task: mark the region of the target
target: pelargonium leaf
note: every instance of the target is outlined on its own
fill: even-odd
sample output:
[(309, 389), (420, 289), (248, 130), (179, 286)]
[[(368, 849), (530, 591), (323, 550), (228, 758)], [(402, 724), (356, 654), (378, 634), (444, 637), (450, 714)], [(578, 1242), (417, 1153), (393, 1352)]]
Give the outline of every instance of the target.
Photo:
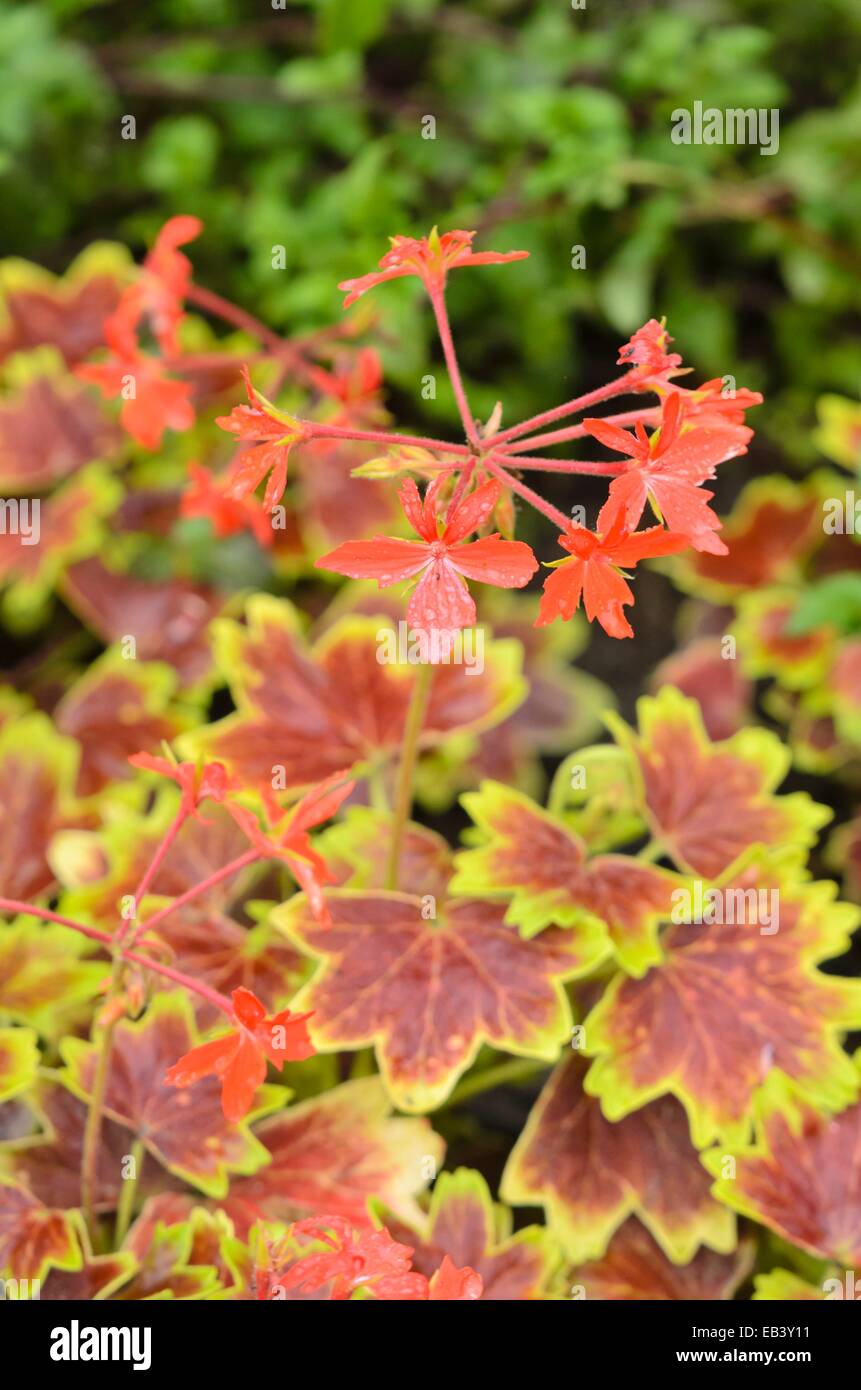
[[(178, 745), (185, 756), (220, 760), (251, 785), (264, 782), (282, 790), (300, 790), (340, 770), (393, 753), (400, 747), (417, 666), (378, 660), (381, 619), (348, 617), (336, 623), (310, 648), (301, 637), (298, 613), (286, 601), (258, 594), (248, 601), (246, 627), (226, 620), (216, 627), (216, 649), (220, 667), (229, 679), (238, 711), (206, 728), (184, 735)], [(462, 664), (435, 667), (423, 738), (427, 745), (458, 730), (476, 730), (492, 726), (508, 715), (525, 694), (516, 643), (488, 643), (483, 674), (471, 676)]]
[(254, 1135), (268, 1154), (268, 1162), (253, 1176), (233, 1180), (225, 1207), (241, 1235), (257, 1220), (289, 1221), (309, 1215), (341, 1215), (359, 1226), (370, 1224), (369, 1203), (373, 1198), (412, 1226), (422, 1219), (415, 1199), (438, 1170), (444, 1151), (444, 1143), (424, 1118), (395, 1116), (379, 1076), (353, 1080), (291, 1107), (257, 1125)]
[(160, 663), (131, 662), (124, 659), (118, 650), (112, 650), (94, 662), (63, 696), (53, 714), (60, 732), (75, 739), (82, 749), (76, 792), (81, 796), (90, 796), (112, 781), (129, 779), (134, 775), (127, 758), (138, 751), (157, 752), (163, 741), (170, 742), (194, 720), (192, 709), (179, 707), (173, 700), (177, 677), (170, 667)]
[(81, 469), (95, 459), (106, 459), (115, 453), (121, 437), (84, 384), (68, 381), (55, 382), (41, 374), (0, 406), (0, 486), (5, 494), (29, 496), (53, 485)]
[(4, 608), (9, 621), (28, 628), (41, 620), (47, 599), (68, 567), (97, 551), (104, 540), (104, 520), (117, 506), (122, 494), (121, 484), (99, 464), (91, 464), (65, 483), (44, 502), (40, 511), (38, 543), (23, 543), (23, 535), (10, 532), (0, 535), (0, 583), (5, 589)]
[(810, 1283), (794, 1272), (781, 1269), (776, 1269), (772, 1271), (754, 1276), (754, 1291), (751, 1301), (819, 1301), (825, 1299), (825, 1292), (822, 1287)]
[[(226, 1195), (229, 1173), (252, 1174), (266, 1159), (266, 1152), (244, 1124), (232, 1125), (223, 1116), (220, 1101), (220, 1082), (212, 1076), (183, 1091), (164, 1083), (166, 1069), (198, 1043), (190, 1004), (184, 994), (158, 994), (138, 1023), (122, 1019), (113, 1034), (103, 1113), (138, 1136), (159, 1163), (208, 1195), (218, 1197)], [(62, 1078), (75, 1094), (86, 1099), (91, 1091), (98, 1045), (68, 1037), (60, 1048), (67, 1066)], [(256, 1115), (283, 1104), (289, 1093), (282, 1088), (264, 1087), (259, 1091)]]
[(74, 1269), (80, 1267), (81, 1255), (73, 1228), (66, 1212), (45, 1206), (37, 1197), (23, 1187), (0, 1178), (0, 1277), (43, 1281), (49, 1268)]
[(743, 1138), (748, 1131), (751, 1099), (775, 1066), (797, 1080), (807, 1096), (837, 1108), (854, 1100), (859, 1084), (858, 1074), (840, 1045), (840, 1033), (861, 1024), (861, 983), (821, 973), (815, 966), (845, 949), (858, 921), (858, 909), (835, 901), (837, 886), (830, 882), (814, 883), (801, 879), (794, 868), (761, 851), (742, 861), (721, 884), (721, 902), (730, 903), (729, 892), (776, 893), (780, 919), (764, 929), (735, 911), (722, 922), (672, 925), (662, 939), (666, 958), (639, 980), (616, 978), (584, 1022), (586, 1054), (597, 1057), (585, 1081), (587, 1092), (600, 1097), (606, 1117), (615, 1121), (659, 1095), (674, 1094), (687, 1109), (694, 1143), (701, 1148), (717, 1137)]
[(272, 919), (300, 948), (321, 961), (314, 978), (296, 995), (295, 1008), (314, 1010), (308, 1029), (320, 1052), (375, 1045), (380, 1068), (395, 1104), (409, 1112), (429, 1111), (442, 1103), (485, 1041), (515, 1054), (553, 1060), (570, 1032), (571, 1016), (561, 981), (589, 970), (593, 962), (573, 933), (551, 928), (529, 942), (505, 925), (503, 908), (487, 901), (450, 900), (430, 916), (426, 899), (405, 893), (338, 890), (327, 893), (333, 926), (323, 930), (315, 923), (304, 895), (296, 897), (275, 911)]
[(40, 1290), (40, 1299), (48, 1301), (102, 1301), (113, 1296), (117, 1290), (127, 1283), (137, 1268), (137, 1261), (130, 1250), (119, 1250), (100, 1255), (93, 1254), (88, 1232), (80, 1212), (71, 1211), (66, 1214), (74, 1232), (81, 1252), (80, 1266), (73, 1269), (52, 1268)]
[(77, 933), (61, 926), (48, 925), (32, 917), (22, 917), (13, 923), (0, 922), (0, 1015), (28, 1024), (45, 1036), (53, 1038), (60, 1035), (68, 1024), (70, 1010), (95, 997), (106, 975), (106, 963), (92, 960), (93, 944)]
[[(0, 1028), (0, 1102), (4, 1102), (30, 1085), (35, 1078), (40, 1060), (37, 1035), (32, 1029), (17, 1027), (13, 1028)], [(3, 1003), (0, 999), (0, 1011)]]
[[(712, 1190), (719, 1199), (812, 1254), (856, 1269), (861, 1258), (861, 1171), (854, 1158), (861, 1144), (861, 1101), (832, 1116), (817, 1110), (785, 1076), (775, 1071), (755, 1102), (755, 1143), (724, 1153), (712, 1149), (702, 1160), (717, 1180)], [(727, 1158), (733, 1158), (734, 1177), (727, 1176)], [(861, 1078), (861, 1051), (856, 1056), (856, 1071)]]
[(735, 1291), (747, 1276), (753, 1262), (753, 1249), (749, 1243), (743, 1244), (732, 1254), (722, 1254), (703, 1248), (686, 1264), (673, 1264), (636, 1217), (631, 1217), (614, 1236), (605, 1255), (601, 1259), (584, 1264), (572, 1272), (571, 1279), (575, 1297), (605, 1301), (715, 1301), (731, 1299)]
[(575, 1053), (560, 1063), (539, 1098), (509, 1158), (500, 1187), (501, 1196), (514, 1206), (542, 1204), (549, 1223), (571, 1260), (577, 1263), (602, 1256), (612, 1235), (631, 1214), (638, 1216), (672, 1262), (688, 1262), (702, 1243), (723, 1254), (735, 1248), (736, 1228), (731, 1212), (711, 1197), (709, 1180), (690, 1141), (684, 1109), (673, 1097), (662, 1097), (613, 1124), (604, 1118), (599, 1103), (582, 1088), (589, 1063)]
[[(365, 807), (348, 807), (344, 819), (331, 825), (318, 837), (317, 847), (340, 886), (356, 889), (384, 888), (392, 823), (390, 814)], [(400, 860), (400, 878), (403, 883), (420, 885), (423, 892), (441, 898), (445, 896), (453, 869), (451, 850), (443, 837), (427, 827), (410, 821), (405, 829)]]
[(744, 728), (724, 743), (710, 744), (696, 703), (667, 686), (655, 697), (642, 697), (638, 702), (638, 733), (610, 714), (607, 721), (618, 743), (629, 750), (639, 771), (643, 809), (655, 837), (680, 868), (714, 879), (753, 844), (810, 846), (832, 813), (802, 792), (776, 797), (773, 792), (788, 772), (792, 755), (774, 734), (764, 729)]
[(70, 567), (62, 580), (62, 595), (69, 608), (101, 639), (109, 645), (133, 636), (137, 660), (166, 662), (176, 670), (183, 690), (196, 691), (209, 689), (215, 677), (208, 631), (209, 623), (224, 607), (224, 599), (212, 590), (177, 579), (163, 582), (145, 580), (106, 568), (98, 557), (93, 556)]
[(543, 1299), (549, 1295), (560, 1260), (560, 1252), (551, 1234), (545, 1228), (533, 1225), (512, 1233), (511, 1211), (493, 1202), (485, 1178), (475, 1170), (461, 1168), (451, 1173), (441, 1173), (435, 1184), (427, 1217), (416, 1234), (398, 1228), (391, 1231), (395, 1238), (414, 1246), (413, 1267), (430, 1279), (447, 1255), (458, 1268), (470, 1267), (480, 1274), (484, 1284), (482, 1299), (493, 1301), (513, 1301)]
[(0, 262), (0, 305), (3, 317), (3, 327), (0, 333), (0, 358), (46, 344), (55, 345), (67, 364), (73, 367), (104, 342), (103, 320), (115, 309), (129, 268), (130, 258), (126, 247), (104, 242), (92, 244), (77, 257), (62, 277), (55, 276), (41, 266), (19, 258), (9, 258)]
[(512, 898), (505, 917), (528, 938), (552, 924), (571, 928), (583, 951), (596, 963), (613, 948), (626, 969), (638, 975), (661, 956), (656, 934), (660, 920), (669, 916), (679, 880), (675, 875), (629, 856), (603, 855), (588, 859), (586, 845), (576, 833), (524, 795), (498, 783), (486, 782), (477, 793), (467, 793), (462, 801), (480, 831), (484, 842), (459, 854), (452, 891), (476, 896)]
[(33, 713), (6, 723), (0, 730), (0, 895), (29, 902), (54, 887), (54, 876), (47, 859), (47, 848), (55, 832), (66, 826), (82, 822), (82, 816), (72, 799), (78, 764), (77, 751), (73, 742), (60, 736), (46, 715)]

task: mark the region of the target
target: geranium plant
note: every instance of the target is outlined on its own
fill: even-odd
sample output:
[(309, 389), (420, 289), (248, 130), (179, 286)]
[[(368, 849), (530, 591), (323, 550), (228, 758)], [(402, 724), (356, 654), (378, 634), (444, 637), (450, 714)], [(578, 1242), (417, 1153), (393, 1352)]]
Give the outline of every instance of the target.
[[(195, 217), (172, 218), (139, 269), (118, 258), (83, 280), (100, 282), (97, 312), (78, 288), (9, 289), (20, 323), (36, 292), (55, 305), (54, 323), (93, 317), (84, 362), (70, 349), (49, 379), (22, 334), (18, 389), (62, 401), (95, 442), (61, 465), (41, 437), (27, 486), (45, 493), (41, 554), (32, 560), (7, 537), (1, 559), (16, 621), (33, 628), (54, 590), (107, 649), (86, 670), (3, 704), (0, 755), (5, 842), (0, 886), (0, 1277), (41, 1283), (43, 1297), (449, 1300), (599, 1298), (817, 1297), (833, 1272), (861, 1257), (856, 1174), (840, 1160), (861, 1129), (860, 1070), (842, 1040), (861, 1020), (861, 985), (818, 968), (846, 949), (858, 915), (804, 867), (828, 813), (804, 792), (779, 793), (790, 757), (775, 733), (753, 728), (710, 739), (698, 705), (671, 686), (640, 702), (635, 729), (610, 712), (607, 692), (581, 683), (578, 726), (556, 625), (598, 623), (612, 639), (630, 639), (636, 565), (683, 552), (718, 576), (727, 553), (708, 483), (751, 442), (745, 412), (762, 398), (718, 379), (690, 387), (665, 325), (653, 318), (629, 339), (607, 384), (512, 425), (475, 419), (461, 374), (445, 297), (454, 270), (518, 262), (528, 253), (474, 250), (471, 231), (394, 238), (377, 271), (343, 283), (347, 307), (393, 279), (417, 278), (435, 321), (462, 436), (451, 441), (391, 428), (364, 310), (330, 330), (288, 340), (197, 283), (184, 248), (204, 231)], [(497, 1204), (480, 1170), (440, 1171), (450, 1119), (478, 1093), (537, 1081), (546, 1078), (504, 1167)], [(307, 614), (281, 593), (238, 593), (183, 568), (204, 526), (207, 546), (251, 545), (276, 589), (298, 577), (316, 582)], [(458, 846), (417, 817), (459, 791), (470, 824)], [(492, 632), (480, 670), (457, 660), (458, 642), (478, 624)], [(571, 478), (569, 514), (550, 502), (523, 474)], [(606, 479), (607, 498), (587, 527), (575, 479)], [(404, 620), (411, 638), (406, 659), (383, 657), (379, 635)], [(613, 742), (576, 748), (592, 721), (588, 700), (604, 710)], [(543, 798), (534, 751), (568, 752)], [(612, 458), (560, 458), (548, 449), (597, 441)], [(543, 1219), (513, 1229), (511, 1207), (540, 1209)], [(724, 905), (765, 901), (768, 909), (739, 920)], [(515, 536), (526, 508), (539, 515), (529, 543)], [(108, 532), (120, 538), (110, 565), (98, 556)], [(174, 568), (146, 573), (152, 551)], [(200, 314), (231, 330), (219, 340)], [(93, 385), (109, 403), (94, 415)]]

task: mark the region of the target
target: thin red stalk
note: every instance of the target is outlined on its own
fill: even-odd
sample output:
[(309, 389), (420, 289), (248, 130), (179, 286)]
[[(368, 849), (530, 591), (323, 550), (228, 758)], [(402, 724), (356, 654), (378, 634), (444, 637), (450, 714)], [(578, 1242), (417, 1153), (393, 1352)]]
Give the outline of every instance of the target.
[[(227, 998), (191, 977), (149, 957), (128, 949), (121, 949), (116, 952), (121, 958), (138, 964), (182, 986), (228, 1013), (232, 1013), (232, 1003)], [(20, 901), (1, 898), (0, 911), (28, 915), (64, 926), (101, 943), (110, 950), (116, 948), (117, 942), (107, 933), (54, 912)]]
[(367, 431), (315, 422), (305, 420), (303, 423), (310, 438), (338, 438), (358, 442), (365, 442), (389, 445), (401, 445), (417, 447), (468, 457), (473, 455), (471, 449), (464, 445), (453, 444), (439, 439), (378, 431)]
[(570, 530), (571, 522), (569, 518), (525, 484), (508, 473), (495, 459), (493, 455), (488, 455), (481, 460), (485, 468), (514, 492), (550, 520), (564, 532)]
[(476, 460), (473, 456), (462, 469), (446, 513), (447, 518), (453, 517), (471, 481), (475, 466)]
[(445, 302), (444, 290), (440, 288), (429, 290), (430, 299), (436, 320), (447, 368), (466, 437), (474, 447), (479, 442), (475, 424), (466, 395), (461, 376), (453, 340)]
[(276, 333), (251, 314), (216, 293), (194, 283), (188, 287), (186, 295), (187, 301), (259, 339), (275, 352), (279, 353), (292, 346)]
[(528, 455), (508, 455), (502, 452), (498, 457), (507, 459), (511, 467), (522, 468), (530, 470), (584, 475), (613, 476), (625, 470), (626, 464), (619, 462), (597, 462), (593, 461), (545, 459)]
[(262, 856), (257, 849), (251, 849), (218, 870), (179, 896), (171, 900), (166, 906), (155, 913), (143, 923), (142, 930), (149, 931), (174, 911), (228, 877), (255, 862)]
[[(144, 898), (178, 833), (188, 818), (188, 811), (182, 806), (163, 837), (139, 883), (134, 895), (134, 917), (129, 936), (129, 946), (133, 946), (142, 929), (137, 920), (139, 906)], [(123, 923), (118, 932), (118, 939), (122, 940), (127, 924)]]
[(21, 901), (0, 898), (0, 912), (21, 913), (71, 928), (90, 938), (101, 942), (109, 947), (113, 945), (113, 938), (107, 933), (95, 928), (64, 917), (50, 910), (37, 907)]
[(556, 407), (532, 417), (499, 433), (491, 441), (495, 448), (523, 435), (532, 433), (544, 426), (617, 395), (629, 393), (632, 389), (631, 380), (634, 372), (629, 372), (614, 381), (581, 396), (572, 399)]
[[(587, 436), (589, 432), (582, 423), (576, 425), (514, 441), (505, 447), (505, 453), (512, 454), (536, 448), (544, 448), (556, 444)], [(656, 425), (660, 423), (661, 412), (659, 406), (643, 410), (633, 410), (600, 417), (604, 423), (622, 426), (635, 424), (640, 421), (647, 425)]]

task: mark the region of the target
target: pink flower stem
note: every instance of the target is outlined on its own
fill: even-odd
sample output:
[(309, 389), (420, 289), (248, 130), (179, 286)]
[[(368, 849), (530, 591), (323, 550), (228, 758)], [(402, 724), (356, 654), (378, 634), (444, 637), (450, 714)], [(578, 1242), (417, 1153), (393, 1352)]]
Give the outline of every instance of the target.
[(482, 459), (483, 467), (506, 486), (550, 520), (563, 532), (567, 532), (571, 526), (571, 520), (527, 485), (510, 475), (496, 460), (491, 453)]
[(293, 346), (255, 317), (223, 297), (197, 284), (190, 284), (186, 294), (186, 300), (190, 303), (257, 338), (278, 355), (286, 349)]
[(462, 499), (471, 481), (476, 462), (475, 456), (466, 463), (462, 469), (446, 513), (446, 519), (453, 518)]
[(465, 457), (473, 457), (473, 451), (465, 445), (454, 444), (434, 438), (393, 433), (382, 431), (369, 431), (343, 427), (303, 420), (307, 436), (311, 438), (330, 438), (397, 446), (407, 446), (418, 447)]
[(472, 446), (478, 448), (479, 442), (476, 427), (463, 385), (453, 340), (445, 302), (444, 290), (440, 288), (429, 289), (430, 300), (434, 313), (447, 368), (461, 420), (467, 439)]
[(260, 859), (262, 854), (256, 848), (247, 851), (171, 901), (145, 921), (142, 929), (148, 932), (174, 911), (230, 876)]
[[(122, 958), (144, 967), (184, 987), (232, 1016), (232, 1005), (230, 1000), (191, 977), (160, 962), (128, 949), (120, 948), (116, 953)], [(30, 916), (69, 928), (88, 938), (98, 941), (109, 950), (116, 950), (118, 942), (108, 933), (53, 912), (24, 902), (2, 898), (0, 902), (0, 911)]]
[(166, 855), (188, 817), (188, 811), (181, 806), (176, 816), (163, 837), (141, 879), (133, 898), (134, 908), (134, 917), (131, 922), (123, 922), (116, 933), (117, 941), (123, 942), (128, 935), (128, 947), (133, 946), (143, 929), (137, 918), (138, 909), (163, 862)]
[(530, 470), (584, 475), (613, 476), (625, 471), (625, 463), (546, 459), (527, 455), (510, 455), (502, 452), (498, 457), (506, 459), (511, 467), (522, 468)]
[[(512, 454), (537, 448), (544, 448), (553, 445), (588, 436), (589, 432), (583, 423), (577, 425), (565, 427), (559, 430), (537, 435), (524, 439), (513, 441), (505, 447), (505, 453)], [(634, 410), (601, 417), (605, 423), (622, 426), (635, 424), (639, 421), (648, 425), (655, 425), (660, 423), (660, 408), (655, 407), (642, 410)]]
[(628, 393), (633, 389), (631, 382), (634, 372), (629, 372), (614, 381), (581, 396), (572, 399), (556, 407), (532, 417), (496, 435), (491, 442), (495, 447), (526, 434), (530, 434), (546, 424), (550, 424), (571, 414), (583, 411), (591, 406), (618, 395)]

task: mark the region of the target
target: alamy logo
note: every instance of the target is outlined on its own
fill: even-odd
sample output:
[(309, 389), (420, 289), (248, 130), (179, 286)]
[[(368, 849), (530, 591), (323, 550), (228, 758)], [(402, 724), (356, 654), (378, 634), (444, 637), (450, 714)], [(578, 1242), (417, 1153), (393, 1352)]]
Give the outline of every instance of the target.
[(396, 628), (383, 628), (377, 631), (377, 660), (380, 664), (445, 665), (464, 665), (467, 675), (481, 675), (484, 670), (484, 628), (448, 629), (411, 629), (406, 621), (400, 621)]
[(80, 1326), (78, 1320), (72, 1320), (70, 1327), (56, 1327), (52, 1330), (50, 1356), (54, 1361), (132, 1361), (134, 1370), (148, 1370), (151, 1365), (151, 1328), (129, 1328)]
[(694, 101), (693, 112), (686, 108), (677, 108), (671, 114), (671, 139), (674, 144), (758, 145), (761, 156), (777, 154), (779, 146), (779, 110), (775, 108), (731, 108), (723, 110), (711, 107), (704, 108), (702, 101)]
[(40, 521), (41, 499), (18, 498), (0, 499), (0, 535), (17, 535), (23, 545), (34, 545), (39, 543), (41, 530)]
[(671, 896), (672, 904), (671, 920), (674, 924), (719, 925), (745, 925), (758, 926), (761, 935), (773, 935), (779, 931), (779, 889), (706, 888), (701, 880), (694, 880), (691, 888), (685, 887), (674, 890)]

